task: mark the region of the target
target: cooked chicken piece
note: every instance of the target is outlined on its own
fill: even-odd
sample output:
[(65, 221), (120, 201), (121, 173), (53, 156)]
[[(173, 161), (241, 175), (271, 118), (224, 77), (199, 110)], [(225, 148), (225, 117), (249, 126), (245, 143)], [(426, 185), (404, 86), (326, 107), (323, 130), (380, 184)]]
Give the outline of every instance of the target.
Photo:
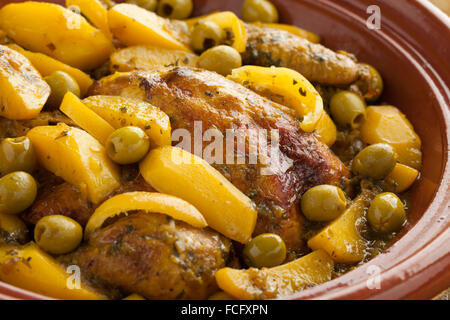
[[(22, 214), (23, 220), (30, 224), (36, 224), (42, 217), (50, 215), (63, 215), (71, 218), (77, 221), (84, 227), (95, 209), (94, 205), (85, 197), (83, 197), (79, 190), (71, 184), (65, 182), (46, 171), (47, 175), (54, 178), (49, 178), (42, 182), (40, 186), (37, 198), (31, 207)], [(129, 179), (123, 179), (122, 184), (111, 196), (121, 193), (136, 191), (141, 191), (154, 192), (155, 190), (143, 180), (142, 176), (138, 175), (137, 177)], [(128, 175), (131, 170), (123, 170), (122, 176)]]
[(42, 187), (39, 190), (37, 198), (31, 207), (23, 213), (22, 217), (25, 222), (32, 224), (36, 224), (42, 217), (50, 215), (63, 215), (72, 218), (84, 226), (87, 222), (93, 211), (93, 205), (84, 196), (83, 198), (79, 190), (67, 182), (62, 182), (64, 183)]
[[(279, 132), (279, 146), (272, 155), (259, 148), (257, 164), (249, 164), (248, 151), (245, 164), (212, 164), (238, 188), (255, 202), (258, 210), (258, 218), (255, 234), (266, 232), (274, 232), (281, 235), (290, 250), (302, 250), (302, 229), (303, 219), (298, 210), (298, 203), (300, 195), (312, 186), (325, 183), (339, 184), (349, 171), (332, 152), (312, 134), (305, 133), (301, 130), (292, 110), (272, 102), (238, 84), (212, 72), (186, 67), (177, 67), (151, 72), (135, 71), (130, 73), (118, 74), (102, 79), (91, 87), (91, 95), (118, 95), (143, 99), (160, 108), (169, 115), (173, 132), (177, 129), (187, 129), (194, 141), (194, 121), (202, 121), (201, 133), (212, 128), (224, 134), (223, 146), (226, 153), (225, 129), (243, 130), (252, 129), (264, 132), (274, 128)], [(246, 147), (258, 145), (258, 138), (254, 135), (248, 135)], [(265, 156), (272, 160), (278, 157), (281, 161), (270, 161), (266, 168), (262, 160)], [(207, 141), (203, 141), (203, 148), (211, 143)], [(266, 173), (262, 168), (269, 169)]]
[(225, 266), (230, 252), (231, 242), (217, 233), (208, 229), (197, 229), (183, 222), (174, 220), (167, 216), (155, 213), (138, 212), (129, 216), (121, 218), (109, 225), (93, 233), (87, 243), (72, 254), (63, 258), (66, 263), (75, 264), (79, 266), (88, 279), (92, 278), (96, 282), (102, 282), (117, 287), (126, 293), (137, 293), (149, 299), (204, 299), (217, 290), (214, 274), (219, 269)]
[(68, 118), (58, 111), (51, 112), (41, 112), (36, 118), (29, 120), (10, 120), (0, 116), (0, 138), (11, 138), (16, 137), (23, 136), (32, 128), (36, 126), (45, 125), (53, 125), (59, 122), (65, 123), (69, 125), (74, 125), (73, 121)]
[(256, 26), (247, 24), (246, 27), (248, 39), (247, 40), (247, 48), (243, 55), (243, 63), (252, 65), (285, 67), (293, 69), (299, 72), (309, 80), (313, 82), (317, 82), (321, 84), (336, 85), (346, 85), (351, 83), (357, 79), (358, 75), (358, 65), (349, 57), (343, 54), (339, 54), (319, 44), (312, 43), (307, 40), (283, 30)]

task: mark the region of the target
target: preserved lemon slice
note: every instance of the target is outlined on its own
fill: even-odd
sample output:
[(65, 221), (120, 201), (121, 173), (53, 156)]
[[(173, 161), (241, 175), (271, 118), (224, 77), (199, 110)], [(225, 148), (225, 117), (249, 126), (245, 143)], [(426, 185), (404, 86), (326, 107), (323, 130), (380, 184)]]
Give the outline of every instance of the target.
[(105, 201), (98, 207), (90, 218), (86, 226), (85, 233), (85, 237), (87, 240), (92, 232), (101, 227), (107, 219), (128, 211), (143, 210), (149, 212), (166, 214), (177, 220), (183, 221), (197, 228), (203, 228), (208, 225), (201, 213), (193, 206), (187, 202), (179, 198), (167, 194), (146, 192), (130, 192), (117, 195)]
[(291, 69), (286, 68), (272, 67), (245, 66), (233, 70), (231, 75), (228, 78), (239, 83), (272, 100), (295, 110), (297, 115), (303, 119), (300, 125), (303, 131), (308, 132), (314, 131), (316, 125), (322, 116), (323, 106), (322, 98), (311, 83), (299, 73)]

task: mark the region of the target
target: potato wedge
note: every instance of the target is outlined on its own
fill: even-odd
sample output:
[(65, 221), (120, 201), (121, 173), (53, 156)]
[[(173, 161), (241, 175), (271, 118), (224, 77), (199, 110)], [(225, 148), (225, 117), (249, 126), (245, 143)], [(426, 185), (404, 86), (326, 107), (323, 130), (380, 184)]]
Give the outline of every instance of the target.
[(394, 192), (399, 193), (403, 192), (410, 188), (416, 180), (419, 175), (419, 171), (415, 169), (399, 163), (397, 163), (394, 168), (385, 180), (388, 185), (392, 187)]
[(76, 123), (80, 127), (89, 133), (101, 143), (102, 143), (104, 146), (108, 138), (115, 130), (111, 125), (89, 108), (82, 103), (75, 95), (68, 91), (65, 95), (60, 107), (60, 110)]
[(118, 71), (123, 72), (135, 70), (148, 70), (153, 68), (156, 66), (190, 66), (195, 67), (197, 63), (198, 57), (197, 55), (184, 51), (167, 49), (159, 47), (149, 46), (132, 46), (115, 51), (111, 56), (110, 61), (110, 67), (112, 72)]
[(49, 3), (28, 1), (30, 2), (15, 3), (9, 4), (0, 9), (0, 27), (7, 32), (8, 36), (21, 46), (29, 50), (43, 53), (63, 62), (73, 67), (84, 70), (90, 70), (100, 66), (106, 61), (113, 50), (112, 42), (100, 31), (89, 24), (85, 18), (59, 5)]
[(72, 300), (103, 300), (107, 298), (91, 289), (83, 283), (80, 284), (80, 288), (72, 288), (67, 285), (72, 284), (71, 273), (67, 273), (65, 269), (53, 258), (44, 252), (33, 242), (30, 242), (23, 246), (14, 246), (8, 245), (0, 247), (0, 280), (12, 285), (44, 295), (52, 298)]
[(308, 240), (308, 246), (313, 250), (317, 250), (321, 249), (327, 252), (336, 263), (355, 263), (360, 261), (364, 258), (365, 250), (368, 244), (367, 240), (361, 237), (358, 228), (358, 224), (362, 218), (371, 201), (376, 196), (375, 192), (364, 188), (361, 193), (344, 212), (344, 213), (333, 221), (313, 237)]
[(40, 126), (32, 128), (26, 135), (32, 142), (35, 150), (38, 162), (49, 171), (62, 178), (75, 186), (91, 201), (96, 204), (102, 201), (113, 191), (120, 186), (119, 177), (119, 169), (117, 165), (112, 162), (106, 154), (104, 147), (94, 138), (83, 130), (60, 123), (56, 126)]
[(202, 159), (188, 152), (176, 147), (166, 146), (152, 150), (140, 163), (140, 171), (146, 182), (160, 192), (174, 195), (191, 203), (202, 213), (210, 227), (230, 238), (241, 243), (246, 243), (252, 235), (256, 222), (257, 212), (252, 201), (233, 185), (215, 169)]
[(300, 37), (308, 40), (313, 43), (320, 43), (321, 40), (319, 35), (316, 34), (301, 28), (293, 25), (274, 23), (267, 23), (255, 22), (250, 24), (260, 27), (264, 27), (278, 29), (283, 30)]
[(413, 126), (402, 112), (395, 107), (391, 106), (371, 106), (366, 109), (366, 119), (361, 128), (361, 136), (363, 141), (368, 144), (382, 143), (386, 143), (391, 145), (397, 153), (399, 162), (415, 169), (419, 169), (422, 163), (421, 140), (414, 130)]
[(247, 270), (227, 268), (220, 269), (216, 272), (215, 276), (218, 286), (227, 293), (236, 298), (244, 300), (263, 299), (267, 299), (290, 295), (300, 291), (307, 287), (319, 284), (330, 280), (334, 265), (333, 261), (325, 251), (321, 250), (317, 250), (309, 254), (293, 261), (276, 267), (259, 269), (251, 268)]
[(164, 112), (148, 103), (135, 99), (116, 96), (91, 96), (81, 101), (88, 107), (109, 123), (116, 129), (125, 126), (137, 126), (144, 130), (148, 135), (152, 146), (158, 146), (171, 145), (171, 132), (170, 119)]
[(150, 45), (170, 49), (186, 51), (190, 51), (190, 49), (178, 39), (170, 25), (170, 20), (161, 17), (152, 12), (131, 4), (122, 3), (114, 6), (108, 12), (108, 19), (111, 31), (115, 37), (128, 46), (137, 45)]
[(94, 26), (99, 29), (110, 39), (112, 39), (112, 35), (109, 28), (108, 20), (108, 16), (106, 7), (102, 4), (100, 0), (66, 0), (66, 8), (77, 7), (80, 11), (89, 21)]
[(322, 116), (323, 104), (322, 98), (311, 83), (299, 73), (291, 69), (275, 67), (243, 66), (232, 71), (232, 74), (228, 78), (243, 85), (256, 92), (276, 102), (291, 108), (295, 110), (297, 115), (303, 118), (300, 126), (304, 132), (312, 132)]
[(208, 15), (185, 20), (189, 28), (192, 30), (195, 25), (200, 21), (211, 21), (215, 23), (229, 34), (230, 39), (232, 39), (231, 46), (239, 52), (244, 52), (246, 49), (247, 40), (247, 36), (245, 26), (243, 22), (232, 12), (228, 11), (224, 11), (222, 12), (212, 13)]
[(17, 51), (22, 54), (29, 59), (32, 65), (38, 70), (42, 77), (50, 76), (54, 71), (61, 71), (65, 72), (74, 78), (80, 87), (81, 95), (84, 96), (89, 88), (93, 83), (92, 79), (89, 75), (78, 69), (70, 66), (62, 62), (52, 58), (44, 54), (36, 52), (32, 52), (24, 49), (17, 45), (13, 44), (9, 44), (8, 47)]
[(139, 210), (143, 210), (149, 212), (165, 214), (173, 218), (187, 223), (197, 228), (205, 228), (207, 224), (205, 219), (199, 211), (193, 206), (187, 202), (179, 198), (173, 196), (160, 193), (142, 192), (129, 192), (117, 195), (105, 201), (98, 207), (90, 218), (86, 226), (85, 233), (85, 239), (89, 238), (90, 234), (97, 229), (101, 228), (104, 222), (108, 219), (128, 211)]
[(0, 115), (11, 120), (20, 120), (31, 119), (37, 116), (43, 107), (50, 93), (50, 88), (46, 82), (42, 79), (38, 71), (35, 69), (27, 58), (18, 52), (6, 46), (0, 45)]

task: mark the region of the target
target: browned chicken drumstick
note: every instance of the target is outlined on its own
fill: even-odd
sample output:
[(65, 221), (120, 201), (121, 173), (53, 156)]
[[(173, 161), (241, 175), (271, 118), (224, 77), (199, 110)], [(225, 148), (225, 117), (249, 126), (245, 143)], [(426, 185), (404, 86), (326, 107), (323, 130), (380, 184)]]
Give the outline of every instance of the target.
[(87, 245), (83, 246), (74, 253), (62, 258), (70, 264), (76, 264), (83, 270), (83, 274), (93, 283), (100, 284), (107, 283), (108, 295), (114, 292), (111, 287), (128, 292), (138, 293), (149, 299), (204, 299), (216, 291), (217, 287), (214, 277), (215, 272), (226, 265), (230, 253), (231, 241), (213, 231), (198, 229), (180, 221), (176, 221), (165, 215), (150, 213), (140, 212), (124, 217), (92, 234)]
[[(272, 232), (281, 235), (289, 249), (296, 251), (302, 249), (302, 218), (298, 211), (298, 202), (300, 195), (310, 187), (320, 184), (340, 184), (349, 171), (334, 154), (312, 134), (305, 133), (301, 130), (292, 110), (272, 102), (234, 82), (212, 72), (186, 67), (174, 67), (162, 71), (144, 72), (133, 72), (104, 78), (91, 88), (91, 95), (116, 95), (144, 99), (167, 113), (171, 119), (172, 131), (181, 128), (189, 131), (194, 138), (194, 121), (202, 121), (202, 131), (214, 128), (225, 134), (226, 129), (279, 130), (279, 147), (277, 151), (280, 162), (270, 163), (273, 174), (262, 174), (260, 161), (255, 165), (247, 164), (212, 164), (239, 189), (253, 200), (257, 207), (258, 217), (255, 233)], [(258, 144), (253, 136), (248, 136), (248, 145)], [(288, 163), (288, 168), (279, 164)], [(204, 147), (211, 142), (204, 142)]]
[(286, 31), (277, 29), (257, 26), (246, 24), (247, 38), (247, 48), (243, 55), (243, 63), (251, 65), (285, 67), (293, 69), (299, 72), (310, 81), (328, 85), (347, 85), (358, 79), (358, 65), (352, 59), (345, 55), (337, 53), (319, 44), (315, 44), (305, 39), (301, 38)]

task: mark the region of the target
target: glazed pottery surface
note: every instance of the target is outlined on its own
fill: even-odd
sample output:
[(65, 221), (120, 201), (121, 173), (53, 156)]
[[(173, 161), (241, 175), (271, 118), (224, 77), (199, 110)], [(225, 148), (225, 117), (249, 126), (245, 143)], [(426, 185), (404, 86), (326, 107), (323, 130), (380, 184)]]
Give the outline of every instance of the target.
[[(390, 247), (376, 258), (343, 276), (318, 286), (303, 291), (286, 299), (430, 299), (450, 286), (450, 176), (449, 153), (450, 127), (450, 92), (448, 87), (450, 83), (450, 19), (427, 1), (393, 0), (273, 0), (279, 10), (281, 22), (299, 26), (319, 34), (323, 40), (323, 44), (335, 50), (344, 50), (355, 54), (359, 61), (371, 64), (381, 72), (385, 81), (385, 90), (381, 98), (382, 103), (395, 105), (403, 111), (413, 124), (423, 143), (423, 164), (419, 181), (415, 183), (410, 192), (408, 223)], [(197, 0), (195, 4), (195, 16), (218, 10), (229, 10), (239, 13), (243, 0)], [(41, 299), (39, 295), (0, 283), (0, 299)], [(373, 12), (373, 4), (379, 8), (381, 16), (380, 29), (369, 28), (366, 22)], [(10, 2), (19, 2), (0, 0), (0, 6)]]

